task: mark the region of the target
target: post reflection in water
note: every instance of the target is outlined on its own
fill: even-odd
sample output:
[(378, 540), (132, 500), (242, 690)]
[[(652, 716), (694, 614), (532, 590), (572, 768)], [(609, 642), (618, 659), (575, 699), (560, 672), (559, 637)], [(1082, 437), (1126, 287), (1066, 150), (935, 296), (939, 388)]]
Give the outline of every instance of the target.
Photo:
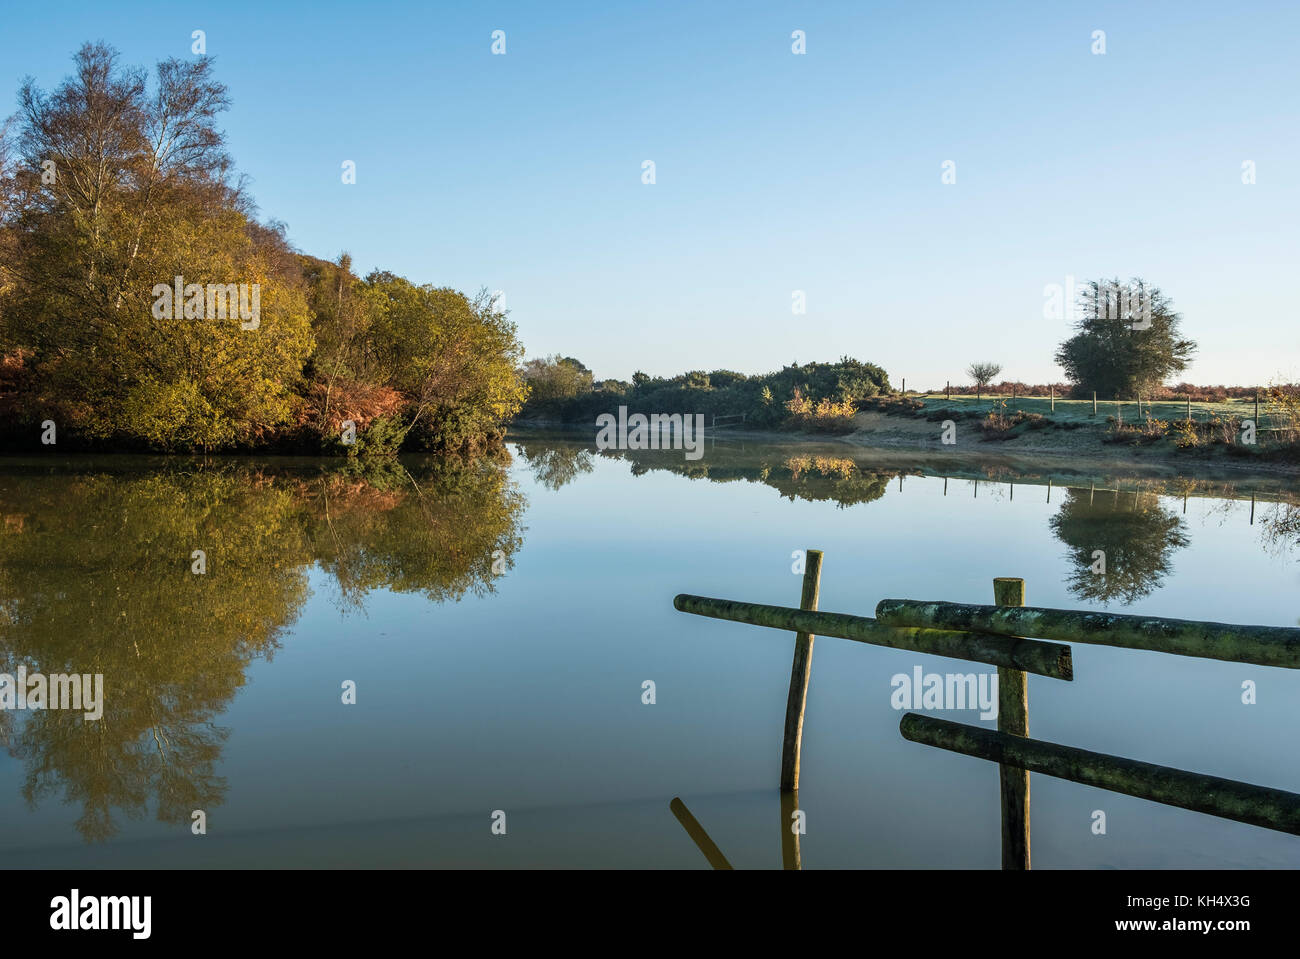
[[(783, 870), (802, 870), (799, 836), (802, 829), (799, 812), (797, 791), (780, 790), (779, 795), (780, 827), (782, 866)], [(674, 798), (668, 807), (714, 870), (729, 870), (734, 868), (704, 828), (679, 798)]]

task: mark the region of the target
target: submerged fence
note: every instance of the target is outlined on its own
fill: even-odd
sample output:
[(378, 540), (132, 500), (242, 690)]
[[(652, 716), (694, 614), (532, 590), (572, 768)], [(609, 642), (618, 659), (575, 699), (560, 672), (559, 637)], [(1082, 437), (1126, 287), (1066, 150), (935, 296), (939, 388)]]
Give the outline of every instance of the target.
[[(1072, 643), (1094, 644), (1273, 667), (1300, 668), (1300, 629), (1232, 624), (1025, 606), (1024, 579), (994, 578), (994, 605), (887, 599), (877, 605), (875, 618), (818, 611), (822, 551), (807, 550), (800, 608), (785, 607), (678, 594), (673, 606), (689, 614), (796, 632), (784, 730), (780, 778), (783, 816), (797, 808), (803, 727), (814, 640), (816, 635), (994, 665), (998, 670), (997, 731), (906, 712), (899, 725), (904, 739), (998, 763), (1000, 785), (1003, 869), (1031, 868), (1029, 773), (1034, 772), (1269, 829), (1300, 835), (1300, 794), (1105, 754), (1029, 738), (1026, 675), (1032, 673), (1063, 681), (1073, 680)], [(680, 799), (673, 800), (673, 811), (715, 868), (731, 868)], [(783, 858), (787, 868), (800, 868), (798, 838), (783, 834)]]

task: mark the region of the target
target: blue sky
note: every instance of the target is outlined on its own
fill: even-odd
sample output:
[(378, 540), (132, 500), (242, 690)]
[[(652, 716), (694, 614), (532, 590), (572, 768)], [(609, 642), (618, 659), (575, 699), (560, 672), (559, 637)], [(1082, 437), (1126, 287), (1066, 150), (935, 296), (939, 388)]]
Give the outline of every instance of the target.
[[(1051, 357), (1068, 324), (1042, 316), (1045, 285), (1103, 275), (1144, 276), (1170, 296), (1201, 349), (1188, 380), (1249, 384), (1300, 378), (1300, 318), (1294, 286), (1300, 242), (1300, 3), (1006, 3), (114, 3), (13, 4), (0, 27), (0, 86), (9, 113), (22, 76), (57, 85), (82, 41), (105, 39), (135, 65), (190, 54), (192, 30), (201, 29), (234, 103), (224, 126), (264, 217), (283, 220), (300, 250), (328, 258), (348, 250), (362, 272), (375, 267), (462, 290), (501, 289), (530, 356), (558, 352), (581, 357), (600, 377), (720, 368), (757, 372), (846, 354), (878, 363), (913, 388), (959, 381), (971, 360), (996, 359), (1009, 377), (1038, 383), (1061, 376)], [(493, 30), (506, 31), (506, 55), (491, 54)], [(793, 290), (806, 291), (807, 314), (791, 313)], [(806, 55), (791, 53), (793, 30), (806, 31)], [(341, 183), (342, 161), (356, 161), (357, 183)], [(1093, 30), (1106, 31), (1106, 54), (1092, 54)], [(642, 161), (655, 161), (656, 183), (642, 184)], [(940, 182), (946, 160), (956, 163), (956, 184)], [(1245, 160), (1255, 162), (1256, 183), (1241, 183)]]

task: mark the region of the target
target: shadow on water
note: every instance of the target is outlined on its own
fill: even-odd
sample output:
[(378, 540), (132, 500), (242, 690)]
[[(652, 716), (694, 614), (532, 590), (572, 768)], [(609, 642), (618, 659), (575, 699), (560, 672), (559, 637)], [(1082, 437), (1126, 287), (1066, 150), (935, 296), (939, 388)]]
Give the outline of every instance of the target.
[(114, 812), (135, 820), (152, 811), (161, 823), (188, 824), (193, 810), (219, 806), (228, 785), (216, 771), (228, 731), (215, 724), (244, 682), (250, 662), (271, 658), (310, 594), (307, 574), (315, 567), (327, 573), (342, 609), (360, 610), (372, 589), (417, 593), (436, 603), (489, 593), (521, 547), (523, 496), (508, 478), (504, 462), (410, 462), (373, 470), (233, 464), (136, 469), (30, 466), (0, 461), (0, 674), (103, 674), (103, 718), (87, 722), (79, 710), (0, 710), (0, 742), (24, 767), (23, 797), (31, 807), (55, 796), (82, 809), (75, 827), (88, 842), (108, 839), (118, 831)]

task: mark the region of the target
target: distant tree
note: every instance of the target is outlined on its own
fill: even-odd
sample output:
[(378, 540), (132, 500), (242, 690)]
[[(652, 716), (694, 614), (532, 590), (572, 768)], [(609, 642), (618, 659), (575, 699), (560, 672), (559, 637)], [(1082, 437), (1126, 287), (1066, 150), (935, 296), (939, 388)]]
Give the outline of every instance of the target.
[(1088, 282), (1082, 291), (1075, 316), (1076, 334), (1061, 344), (1055, 356), (1079, 396), (1094, 391), (1107, 398), (1128, 397), (1148, 393), (1187, 368), (1197, 347), (1193, 341), (1180, 336), (1181, 316), (1173, 310), (1172, 304), (1158, 289), (1138, 278), (1123, 286), (1117, 279)]
[(983, 388), (1002, 372), (1002, 365), (992, 362), (978, 362), (970, 364), (965, 373), (977, 384), (977, 399), (979, 399)]
[(574, 358), (554, 355), (530, 360), (523, 365), (522, 376), (530, 389), (529, 404), (536, 406), (554, 407), (593, 390), (592, 372), (583, 364)]

